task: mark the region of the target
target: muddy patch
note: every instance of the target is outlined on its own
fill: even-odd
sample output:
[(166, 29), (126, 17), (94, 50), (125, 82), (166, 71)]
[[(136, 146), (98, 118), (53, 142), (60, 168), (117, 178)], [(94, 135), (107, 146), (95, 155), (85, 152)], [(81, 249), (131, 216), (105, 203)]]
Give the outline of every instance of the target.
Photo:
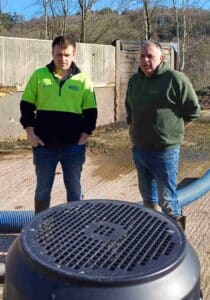
[(0, 144), (0, 161), (2, 160), (15, 159), (28, 156), (31, 155), (31, 147), (27, 139), (23, 138), (24, 139), (13, 140), (1, 141)]
[(119, 123), (113, 125), (102, 127), (97, 129), (91, 137), (88, 144), (88, 150), (93, 162), (96, 167), (91, 175), (99, 177), (103, 180), (113, 180), (120, 176), (128, 175), (134, 168), (131, 155), (131, 150), (130, 141), (128, 133), (127, 126), (123, 123)]
[[(128, 133), (128, 129), (125, 123), (118, 123), (107, 126), (97, 128), (93, 135), (90, 137), (87, 149), (88, 153), (91, 157), (92, 161), (95, 166), (93, 173), (93, 176), (99, 177), (103, 180), (112, 180), (118, 177), (120, 175), (125, 175), (131, 172), (134, 168), (131, 153), (131, 147)], [(196, 176), (201, 176), (206, 170), (210, 168), (210, 127), (208, 122), (195, 122), (187, 128), (184, 141), (181, 148), (180, 163), (178, 181), (180, 181), (186, 177), (191, 177), (192, 173), (196, 173)], [(16, 159), (31, 156), (31, 147), (29, 142), (25, 139), (14, 141), (8, 141), (0, 142), (0, 160)]]
[[(93, 160), (97, 166), (94, 172), (93, 176), (99, 176), (106, 179), (106, 180), (115, 178), (119, 175), (112, 170), (118, 169), (123, 174), (127, 174), (132, 171), (134, 167), (131, 155), (131, 149), (127, 126), (122, 123), (102, 128), (97, 130), (95, 134), (91, 137), (89, 145), (89, 151), (92, 152)], [(196, 122), (187, 128), (184, 141), (181, 150), (179, 171), (178, 178), (178, 183), (185, 178), (193, 176), (192, 174), (196, 174), (196, 178), (203, 175), (210, 167), (210, 124), (205, 122)]]
[(97, 166), (92, 173), (92, 175), (96, 177), (100, 177), (103, 180), (113, 180), (119, 177), (119, 175), (122, 176), (129, 174), (134, 168), (133, 163), (130, 157), (123, 157), (124, 156), (119, 154), (118, 156), (112, 155), (113, 156), (97, 154), (93, 157), (94, 156), (91, 156), (94, 162), (95, 166)]
[(195, 161), (199, 160), (202, 161), (206, 161), (210, 160), (210, 153), (208, 153), (201, 151), (198, 152), (194, 151), (189, 151), (185, 149), (182, 148), (181, 159), (184, 160), (191, 161)]

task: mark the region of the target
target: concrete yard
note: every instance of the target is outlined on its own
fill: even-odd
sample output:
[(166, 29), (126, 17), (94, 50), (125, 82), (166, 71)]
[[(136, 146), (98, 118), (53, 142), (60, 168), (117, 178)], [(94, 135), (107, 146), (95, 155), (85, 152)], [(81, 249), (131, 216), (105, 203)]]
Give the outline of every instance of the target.
[[(89, 147), (87, 153), (87, 159), (84, 168), (82, 177), (83, 189), (85, 193), (85, 199), (116, 199), (134, 202), (138, 202), (141, 198), (138, 191), (136, 174), (131, 160), (128, 139), (127, 129), (116, 129), (108, 131), (104, 130), (100, 135), (100, 142), (97, 147)], [(10, 153), (6, 151), (0, 154), (0, 204), (1, 210), (22, 210), (33, 209), (33, 199), (35, 179), (31, 151), (20, 149)], [(186, 236), (195, 249), (200, 260), (201, 268), (201, 284), (205, 300), (210, 300), (210, 205), (210, 191), (208, 193), (193, 203), (184, 208), (184, 212), (187, 217), (187, 221)], [(189, 139), (185, 142), (181, 157), (180, 165), (179, 182), (186, 178), (193, 178), (202, 176), (210, 167), (210, 158), (209, 153), (203, 152), (203, 147), (199, 152), (197, 148), (190, 155), (187, 146), (193, 142), (190, 135)], [(58, 166), (57, 172), (52, 194), (52, 201), (51, 205), (56, 205), (65, 202), (65, 194), (60, 166)], [(0, 234), (0, 262), (4, 261), (9, 246), (16, 236), (9, 234), (8, 235)], [(110, 135), (109, 144), (106, 148), (107, 140), (107, 135)], [(112, 143), (112, 139), (116, 142), (115, 147)]]

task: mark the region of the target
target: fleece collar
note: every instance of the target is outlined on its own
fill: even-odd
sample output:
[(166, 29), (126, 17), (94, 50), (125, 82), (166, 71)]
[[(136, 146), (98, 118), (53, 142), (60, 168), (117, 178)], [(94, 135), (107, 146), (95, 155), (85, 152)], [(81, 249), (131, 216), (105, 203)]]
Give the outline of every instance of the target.
[[(66, 77), (70, 77), (79, 73), (81, 73), (81, 71), (73, 61), (71, 65), (71, 66), (68, 72)], [(51, 73), (54, 73), (55, 69), (55, 66), (54, 61), (52, 61), (47, 65), (46, 66)]]
[[(167, 62), (163, 61), (164, 62), (161, 62), (159, 66), (157, 68), (153, 75), (147, 78), (150, 78), (161, 75), (168, 71), (169, 69), (170, 71), (170, 68)], [(143, 72), (139, 66), (138, 70), (139, 74), (144, 77), (146, 77), (144, 73)]]

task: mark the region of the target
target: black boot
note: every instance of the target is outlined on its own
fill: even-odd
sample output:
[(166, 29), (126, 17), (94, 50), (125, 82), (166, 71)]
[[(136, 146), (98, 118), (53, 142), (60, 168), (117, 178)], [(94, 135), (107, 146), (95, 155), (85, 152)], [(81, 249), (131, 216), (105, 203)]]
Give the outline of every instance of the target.
[(35, 201), (35, 214), (36, 214), (44, 210), (49, 208), (49, 201)]
[(186, 216), (182, 215), (183, 216), (180, 216), (176, 218), (175, 219), (175, 220), (179, 226), (183, 229), (184, 232), (186, 228)]
[(162, 212), (162, 211), (161, 207), (157, 204), (150, 203), (148, 202), (144, 202), (143, 205), (148, 208), (150, 208), (158, 212)]
[(0, 283), (3, 283), (4, 282), (5, 274), (5, 263), (0, 263)]

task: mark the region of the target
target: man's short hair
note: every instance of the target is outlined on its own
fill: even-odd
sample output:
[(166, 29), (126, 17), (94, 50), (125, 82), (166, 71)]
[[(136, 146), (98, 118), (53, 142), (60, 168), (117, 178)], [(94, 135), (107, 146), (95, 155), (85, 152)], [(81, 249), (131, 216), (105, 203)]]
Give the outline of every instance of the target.
[(67, 48), (70, 44), (75, 50), (76, 48), (76, 43), (74, 37), (71, 35), (61, 35), (63, 36), (59, 36), (54, 39), (52, 43), (52, 49), (57, 45), (61, 47), (62, 48)]
[(163, 50), (159, 41), (155, 41), (150, 39), (147, 40), (145, 40), (141, 42), (140, 46), (140, 50), (146, 45), (151, 45), (155, 46), (160, 49), (163, 54)]

